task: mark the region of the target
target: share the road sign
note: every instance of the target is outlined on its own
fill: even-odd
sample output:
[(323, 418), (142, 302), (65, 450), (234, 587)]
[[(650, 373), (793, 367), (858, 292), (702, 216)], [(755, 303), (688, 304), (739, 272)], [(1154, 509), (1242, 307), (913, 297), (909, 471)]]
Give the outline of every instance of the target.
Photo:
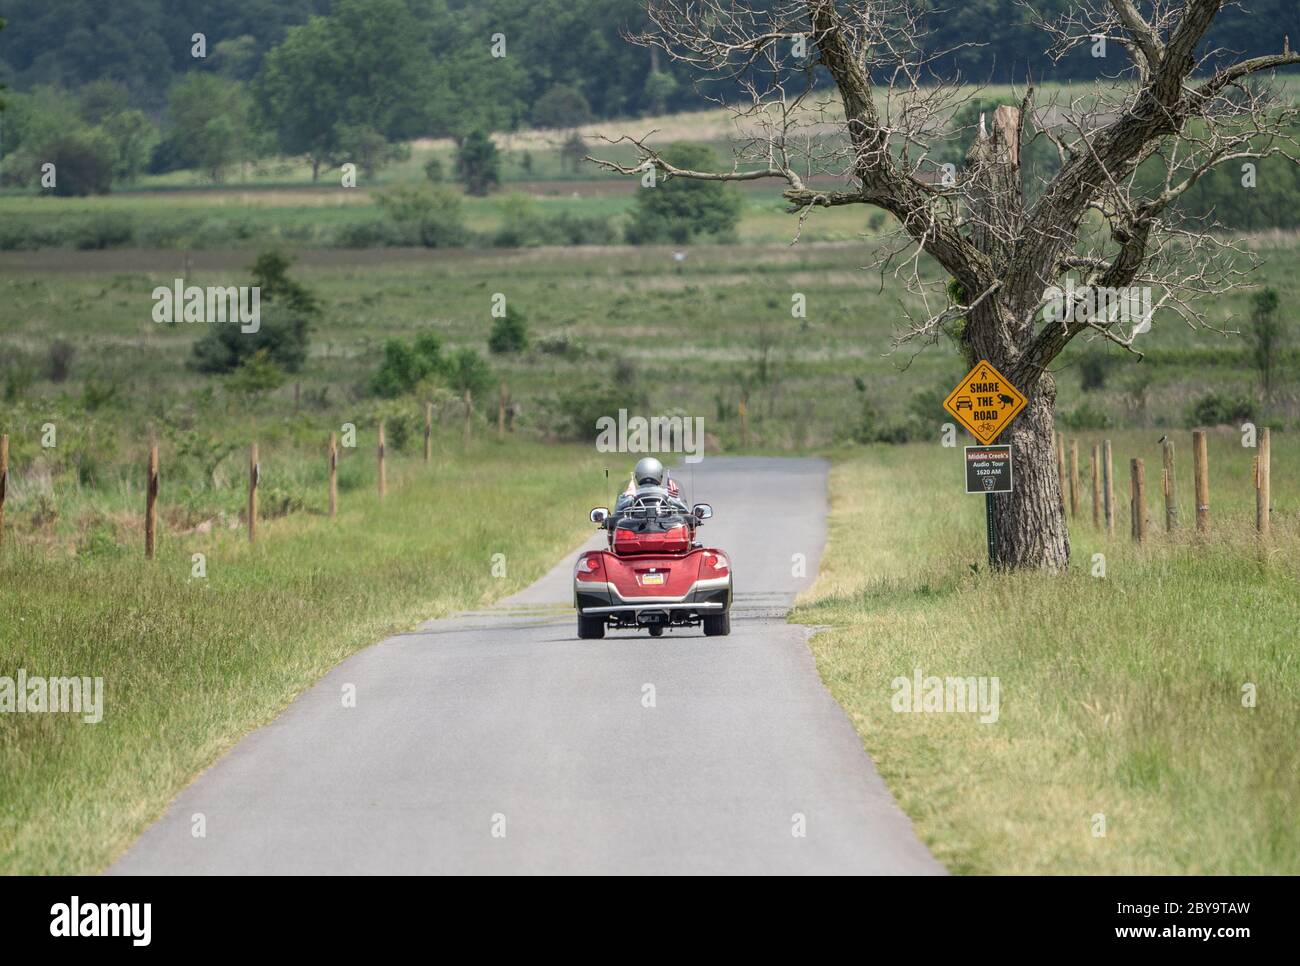
[(944, 401), (944, 408), (982, 444), (992, 443), (1027, 404), (1027, 399), (995, 368), (986, 360), (982, 360), (973, 368)]
[(1013, 491), (1011, 444), (985, 446), (964, 446), (964, 456), (967, 494), (980, 493), (1004, 493)]

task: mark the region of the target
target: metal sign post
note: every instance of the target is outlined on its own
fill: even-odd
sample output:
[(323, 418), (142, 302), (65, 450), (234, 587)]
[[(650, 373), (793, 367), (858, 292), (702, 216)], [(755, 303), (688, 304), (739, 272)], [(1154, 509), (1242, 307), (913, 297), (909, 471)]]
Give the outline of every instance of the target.
[(994, 510), (993, 493), (986, 493), (986, 515), (988, 556), (990, 568), (995, 565), (997, 558), (996, 523)]

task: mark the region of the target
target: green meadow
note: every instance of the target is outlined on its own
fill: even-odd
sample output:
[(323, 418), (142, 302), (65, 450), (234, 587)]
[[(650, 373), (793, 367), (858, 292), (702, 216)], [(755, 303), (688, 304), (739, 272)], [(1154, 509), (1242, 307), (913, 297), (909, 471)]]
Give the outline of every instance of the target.
[[(251, 166), (216, 186), (187, 171), (145, 179), (130, 190), (75, 200), (0, 191), (0, 432), (10, 435), (10, 466), (0, 557), (0, 670), (103, 675), (106, 717), (96, 726), (58, 716), (0, 714), (0, 872), (101, 871), (190, 779), (349, 653), (420, 621), (495, 600), (537, 577), (587, 532), (586, 509), (608, 499), (607, 466), (584, 433), (590, 404), (705, 417), (706, 451), (832, 455), (830, 539), (820, 578), (793, 616), (824, 629), (811, 642), (820, 670), (924, 839), (953, 872), (1298, 872), (1296, 722), (1300, 693), (1294, 648), (1300, 557), (1300, 344), (1295, 236), (1278, 232), (1242, 238), (1263, 260), (1248, 286), (1208, 305), (1212, 329), (1194, 329), (1164, 314), (1135, 344), (1143, 359), (1078, 339), (1057, 362), (1058, 430), (1088, 457), (1094, 442), (1113, 440), (1120, 502), (1114, 537), (1095, 531), (1088, 513), (1070, 523), (1074, 562), (1067, 576), (992, 575), (984, 568), (981, 501), (961, 497), (955, 452), (944, 448), (942, 398), (966, 369), (954, 344), (894, 345), (894, 335), (923, 305), (869, 268), (890, 225), (854, 207), (814, 212), (800, 235), (773, 186), (746, 188), (736, 237), (682, 246), (617, 244), (635, 201), (636, 183), (563, 165), (552, 131), (504, 137), (503, 191), (460, 201), (472, 244), (451, 248), (350, 247), (358, 228), (382, 219), (381, 194), (419, 180), (431, 158), (450, 166), (450, 144), (424, 141), (372, 183), (349, 189), (290, 160)], [(290, 274), (321, 302), (303, 368), (262, 392), (188, 366), (203, 324), (155, 324), (151, 294), (156, 285), (247, 286), (254, 257), (272, 248), (294, 256)], [(372, 386), (389, 344), (433, 333), (448, 353), (472, 348), (488, 362), (491, 388), (470, 406), (441, 384), (382, 399)], [(1000, 718), (893, 713), (890, 682), (921, 667), (926, 674), (999, 677)], [(1262, 544), (1252, 534), (1251, 452), (1239, 444), (1244, 420), (1273, 428), (1274, 536)], [(1263, 393), (1248, 339), (1251, 294), (1274, 288), (1292, 336), (1275, 354), (1275, 384)], [(1191, 532), (1190, 427), (1211, 426), (1212, 534)], [(567, 246), (500, 244), (520, 216), (580, 219), (594, 235)], [(1176, 440), (1183, 528), (1167, 535), (1160, 524), (1157, 438)], [(1129, 457), (1146, 459), (1152, 535), (1145, 547), (1128, 540), (1125, 471)], [(145, 463), (151, 439), (159, 445), (162, 470), (159, 557), (143, 561)], [(726, 119), (706, 112), (655, 120), (665, 138), (725, 145)], [(489, 351), (496, 297), (525, 319), (529, 345), (517, 353)], [(256, 441), (262, 466), (260, 539), (250, 547), (243, 530), (249, 446)], [(352, 426), (357, 444), (340, 451), (338, 520), (327, 518), (326, 439)], [(376, 454), (379, 423), (385, 425), (389, 495), (378, 501)], [(433, 403), (432, 462), (422, 461), (424, 404)], [(505, 507), (549, 504), (521, 530)], [(508, 431), (496, 430), (500, 395), (511, 405)], [(491, 555), (507, 553), (507, 577), (492, 576)], [(584, 133), (620, 133), (609, 121)]]

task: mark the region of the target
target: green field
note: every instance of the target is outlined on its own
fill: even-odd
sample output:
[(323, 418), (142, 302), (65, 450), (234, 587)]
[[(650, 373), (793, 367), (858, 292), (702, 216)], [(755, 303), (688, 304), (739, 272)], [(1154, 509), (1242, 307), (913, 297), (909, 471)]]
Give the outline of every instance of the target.
[[(349, 246), (349, 232), (383, 220), (374, 189), (303, 185), (230, 187), (122, 192), (90, 198), (62, 198), (21, 195), (0, 196), (0, 250), (139, 248), (201, 250), (279, 246), (293, 249)], [(636, 181), (607, 178), (586, 170), (581, 180), (519, 182), (495, 196), (464, 199), (465, 225), (487, 248), (506, 219), (507, 208), (525, 198), (541, 219), (564, 215), (604, 221), (612, 232), (622, 231), (635, 197)], [(740, 235), (749, 242), (789, 244), (797, 229), (777, 191), (769, 185), (744, 189)], [(808, 241), (847, 241), (878, 232), (866, 211), (842, 208), (818, 212), (807, 223), (802, 237)]]
[[(833, 454), (833, 516), (822, 576), (795, 616), (830, 629), (812, 642), (821, 672), (934, 853), (956, 872), (1296, 872), (1298, 675), (1292, 647), (1300, 604), (1294, 578), (1300, 559), (1300, 345), (1291, 308), (1300, 302), (1295, 239), (1282, 233), (1248, 239), (1265, 261), (1251, 285), (1275, 288), (1292, 331), (1272, 394), (1261, 393), (1244, 330), (1252, 287), (1208, 306), (1217, 333), (1161, 316), (1139, 343), (1145, 360), (1079, 342), (1057, 361), (1058, 428), (1087, 454), (1102, 437), (1114, 439), (1121, 503), (1112, 540), (1075, 520), (1072, 572), (1060, 578), (985, 573), (979, 500), (961, 499), (939, 402), (966, 368), (952, 343), (892, 350), (892, 336), (920, 303), (868, 270), (883, 226), (853, 207), (814, 213), (798, 245), (775, 188), (749, 188), (733, 244), (417, 249), (336, 247), (346, 226), (380, 217), (373, 189), (313, 185), (301, 165), (274, 164), (218, 187), (180, 173), (91, 200), (0, 195), (0, 249), (0, 267), (0, 432), (10, 435), (11, 462), (0, 564), (0, 668), (103, 674), (108, 690), (105, 722), (94, 726), (37, 715), (0, 715), (0, 872), (101, 870), (190, 778), (350, 652), (418, 621), (497, 598), (536, 577), (585, 531), (585, 509), (608, 498), (608, 464), (566, 407), (576, 391), (648, 412), (704, 416), (707, 453)], [(305, 366), (278, 389), (257, 397), (186, 366), (203, 325), (153, 323), (151, 291), (182, 276), (195, 285), (245, 285), (254, 256), (276, 246), (298, 257), (291, 271), (322, 303)], [(1190, 518), (1190, 409), (1211, 392), (1248, 406), (1256, 423), (1273, 427), (1275, 537), (1262, 549), (1254, 541), (1250, 460), (1232, 420), (1213, 433), (1213, 537), (1159, 533), (1157, 438), (1167, 432), (1179, 444), (1180, 503)], [(596, 217), (621, 226), (635, 198), (634, 183), (564, 170), (543, 133), (507, 142), (506, 191), (530, 197), (542, 216)], [(441, 384), (390, 400), (371, 391), (387, 341), (429, 333), (488, 357), (494, 389), (474, 404), (465, 446), (463, 402)], [(889, 682), (918, 666), (928, 673), (999, 676), (1005, 704), (996, 726), (959, 716), (891, 714)], [(1131, 456), (1146, 459), (1154, 534), (1141, 550), (1127, 540), (1124, 471)], [(162, 477), (160, 558), (142, 561), (145, 461), (151, 436), (160, 444)], [(499, 293), (527, 320), (531, 346), (519, 354), (490, 355), (491, 299)], [(256, 441), (263, 469), (261, 542), (250, 549), (242, 532), (248, 445)], [(341, 453), (339, 521), (326, 519), (326, 438), (353, 423), (358, 445)], [(519, 198), (465, 199), (466, 222), (481, 243), (501, 226)], [(727, 132), (719, 114), (663, 119), (664, 136), (718, 144)], [(383, 176), (383, 185), (418, 179), (428, 157), (448, 158), (449, 145), (429, 142)], [(377, 503), (375, 447), (379, 422), (386, 424), (391, 495)], [(544, 499), (554, 507), (522, 532), (501, 508)], [(433, 466), (419, 460), (424, 402), (435, 403)], [(495, 434), (498, 383), (518, 409), (510, 434)], [(509, 539), (508, 578), (492, 577), (491, 554)], [(1258, 707), (1241, 707), (1240, 687), (1258, 685)], [(192, 578), (192, 553), (206, 554), (208, 577)], [(1106, 579), (1091, 576), (1095, 553), (1105, 553)], [(1092, 836), (1093, 815), (1106, 815), (1107, 836)], [(25, 244), (43, 230), (57, 245)]]
[[(944, 341), (914, 356), (910, 347), (891, 353), (891, 338), (910, 303), (860, 269), (870, 249), (862, 243), (699, 246), (678, 263), (669, 248), (306, 252), (292, 271), (326, 306), (305, 367), (282, 388), (254, 402), (229, 392), (223, 379), (191, 372), (185, 364), (202, 325), (159, 325), (151, 320), (151, 291), (186, 272), (193, 285), (246, 284), (251, 253), (231, 252), (162, 253), (149, 251), (0, 253), (0, 421), (12, 438), (11, 526), (45, 531), (75, 524), (82, 501), (102, 512), (139, 513), (137, 490), (149, 427), (160, 437), (165, 470), (184, 496), (187, 527), (240, 506), (235, 480), (243, 448), (259, 436), (271, 449), (289, 506), (319, 507), (325, 436), (348, 421), (371, 433), (381, 417), (404, 424), (392, 445), (399, 451), (415, 436), (423, 399), (381, 402), (368, 391), (386, 340), (435, 331), (447, 346), (487, 350), (492, 295), (500, 292), (527, 321), (533, 344), (522, 354), (490, 357), (494, 375), (521, 407), (516, 429), (530, 438), (557, 439), (556, 400), (575, 386), (614, 387), (654, 411), (703, 415), (712, 451), (734, 451), (742, 444), (737, 404), (746, 397), (749, 447), (785, 453), (874, 438), (937, 439), (947, 418), (937, 403), (963, 372), (958, 351)], [(1162, 318), (1141, 342), (1145, 361), (1085, 343), (1072, 346), (1056, 367), (1063, 427), (1146, 426), (1150, 436), (1189, 424), (1191, 404), (1209, 392), (1249, 399), (1259, 422), (1285, 431), (1300, 419), (1300, 383), (1294, 342), (1280, 357), (1280, 379), (1269, 401), (1259, 399), (1246, 340)], [(1257, 280), (1278, 290), (1283, 307), (1300, 300), (1290, 243), (1261, 248), (1265, 263)], [(1211, 306), (1211, 318), (1226, 329), (1244, 327), (1249, 292), (1242, 291)], [(65, 380), (54, 383), (46, 372), (53, 345), (66, 340), (74, 354)], [(1102, 389), (1080, 389), (1083, 360), (1096, 353), (1107, 363)], [(462, 411), (445, 393), (438, 400), (439, 422), (458, 426)], [(475, 418), (482, 430), (495, 420), (495, 398), (482, 401)], [(57, 427), (57, 446), (41, 446), (41, 428), (51, 422)], [(807, 297), (806, 318), (791, 317), (792, 295)]]

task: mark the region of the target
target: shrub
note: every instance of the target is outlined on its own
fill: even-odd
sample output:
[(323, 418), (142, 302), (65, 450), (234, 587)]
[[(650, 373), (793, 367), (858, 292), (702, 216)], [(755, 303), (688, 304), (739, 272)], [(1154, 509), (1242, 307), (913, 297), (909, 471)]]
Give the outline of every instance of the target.
[(582, 216), (567, 212), (562, 212), (543, 220), (541, 231), (542, 243), (556, 245), (609, 245), (617, 242), (617, 232), (609, 220), (600, 216)]
[(66, 381), (70, 373), (71, 364), (76, 352), (75, 347), (64, 339), (57, 339), (50, 345), (49, 350), (47, 373), (48, 377), (52, 382), (59, 383)]
[(1252, 344), (1251, 349), (1252, 361), (1260, 376), (1261, 387), (1266, 395), (1271, 393), (1274, 386), (1277, 363), (1286, 335), (1286, 326), (1278, 311), (1280, 301), (1276, 289), (1265, 288), (1251, 296), (1251, 326), (1249, 332)]
[(1081, 390), (1085, 392), (1104, 390), (1111, 363), (1111, 359), (1102, 352), (1096, 351), (1091, 351), (1084, 354), (1079, 364), (1080, 384)]
[(490, 136), (482, 130), (475, 130), (466, 135), (460, 142), (456, 150), (455, 160), (457, 176), (469, 195), (484, 196), (500, 184), (500, 155)]
[(470, 236), (464, 225), (463, 207), (460, 196), (452, 189), (430, 185), (426, 186), (397, 186), (379, 195), (378, 200), (381, 209), (394, 225), (402, 244), (421, 245), (432, 248), (457, 247), (465, 244)]
[(376, 406), (371, 413), (371, 420), (377, 424), (382, 421), (385, 429), (385, 445), (393, 452), (403, 452), (412, 440), (421, 435), (423, 424), (421, 412), (409, 404), (390, 402)]
[(600, 216), (582, 216), (564, 212), (548, 217), (540, 214), (535, 203), (530, 199), (513, 196), (502, 203), (503, 221), (491, 237), (493, 247), (524, 247), (536, 245), (552, 245), (613, 244), (617, 239), (617, 233), (608, 219)]
[[(908, 405), (910, 415), (916, 420), (923, 423), (938, 424), (948, 420), (943, 404), (947, 394), (937, 388), (927, 388), (914, 393)], [(952, 383), (957, 381), (957, 377), (953, 377)]]
[(852, 429), (851, 435), (855, 442), (863, 444), (875, 441), (879, 428), (881, 420), (879, 409), (871, 398), (863, 393), (858, 420)]
[(79, 250), (100, 250), (129, 245), (135, 237), (135, 226), (132, 218), (125, 214), (104, 212), (93, 216), (77, 224), (74, 230), (72, 241)]
[(891, 419), (883, 418), (879, 408), (867, 391), (867, 385), (861, 377), (855, 377), (854, 384), (861, 397), (861, 407), (858, 421), (850, 428), (849, 435), (853, 441), (862, 444), (878, 442), (899, 444), (925, 438), (930, 435), (942, 410), (944, 394), (932, 389), (922, 390), (915, 394), (909, 402), (906, 413), (900, 417)]
[(575, 130), (565, 140), (561, 146), (560, 151), (561, 166), (571, 168), (576, 174), (582, 167), (583, 159), (587, 153), (587, 145), (585, 139)]
[(291, 258), (278, 251), (269, 251), (259, 254), (251, 268), (252, 284), (259, 287), (262, 301), (282, 305), (293, 313), (311, 318), (318, 316), (320, 311), (317, 299), (307, 288), (287, 274), (292, 262)]
[(355, 163), (365, 178), (370, 179), (382, 168), (395, 161), (404, 161), (410, 157), (410, 147), (402, 142), (391, 142), (381, 133), (368, 125), (340, 123), (336, 128), (340, 153), (348, 160)]
[(14, 402), (21, 398), (36, 380), (37, 370), (21, 360), (11, 360), (7, 366), (5, 372), (3, 397), (6, 402)]
[(1213, 393), (1201, 397), (1194, 402), (1188, 413), (1187, 421), (1189, 426), (1213, 426), (1227, 424), (1235, 425), (1243, 422), (1256, 420), (1256, 403), (1246, 396), (1230, 396)]
[(1061, 420), (1066, 427), (1076, 430), (1092, 430), (1109, 428), (1115, 424), (1112, 418), (1106, 413), (1088, 403), (1084, 403), (1070, 412), (1062, 415)]
[(264, 350), (269, 360), (284, 370), (291, 373), (300, 371), (307, 357), (309, 324), (305, 315), (291, 315), (284, 310), (262, 307), (260, 328), (254, 333), (244, 333), (237, 324), (210, 324), (204, 335), (194, 343), (190, 366), (200, 372), (212, 374), (230, 373), (239, 368), (245, 360)]
[[(684, 244), (701, 235), (711, 235), (723, 240), (733, 235), (740, 218), (742, 202), (734, 187), (723, 182), (673, 179), (658, 182), (655, 187), (637, 191), (634, 211), (626, 230), (626, 240), (632, 244), (667, 242)], [(709, 170), (717, 164), (713, 153), (708, 147), (678, 142), (668, 146), (662, 153), (665, 160), (681, 168)]]
[(447, 385), (459, 395), (463, 395), (466, 390), (470, 391), (474, 399), (479, 399), (487, 390), (491, 377), (491, 372), (485, 359), (475, 350), (467, 347), (461, 349), (448, 360), (445, 377)]
[(89, 378), (84, 382), (81, 403), (82, 407), (89, 412), (94, 412), (110, 404), (117, 398), (120, 386), (117, 382), (110, 380), (102, 382), (95, 378)]
[(114, 158), (112, 148), (106, 139), (85, 133), (70, 133), (57, 138), (45, 148), (46, 156), (55, 166), (55, 183), (52, 190), (55, 195), (65, 197), (108, 193), (111, 186)]
[(445, 371), (446, 367), (441, 355), (441, 341), (434, 332), (422, 333), (411, 346), (400, 340), (388, 340), (384, 346), (384, 358), (379, 370), (372, 379), (371, 388), (376, 395), (387, 398), (393, 398), (409, 392), (421, 381), (429, 376)]
[(589, 350), (580, 342), (564, 333), (557, 333), (539, 338), (534, 344), (536, 351), (541, 354), (570, 359), (579, 359), (587, 356)]
[(587, 383), (574, 386), (543, 402), (541, 409), (544, 430), (561, 439), (593, 441), (597, 434), (597, 420), (602, 417), (616, 417), (620, 408), (632, 411), (644, 405), (644, 398), (624, 383)]
[(511, 306), (507, 306), (504, 315), (494, 319), (489, 339), (489, 350), (494, 354), (506, 354), (522, 352), (528, 345), (527, 324), (525, 318)]
[(256, 399), (284, 384), (285, 380), (285, 373), (270, 357), (268, 348), (262, 348), (249, 357), (245, 358), (239, 366), (226, 380), (226, 388), (231, 394), (251, 399)]
[(259, 487), (259, 515), (267, 519), (278, 518), (302, 511), (306, 505), (301, 493), (280, 484), (271, 483)]
[(125, 548), (119, 545), (114, 525), (110, 520), (98, 518), (77, 542), (76, 553), (82, 557), (106, 557), (119, 556), (125, 553)]
[(550, 129), (572, 128), (588, 123), (592, 118), (591, 107), (581, 89), (573, 85), (554, 84), (533, 102), (532, 117), (535, 126)]
[(404, 237), (391, 223), (382, 219), (368, 219), (361, 221), (348, 222), (342, 225), (336, 230), (333, 239), (333, 244), (340, 248), (365, 248), (395, 246), (404, 244)]
[(890, 444), (902, 444), (916, 440), (920, 436), (918, 424), (913, 420), (890, 421), (881, 426), (876, 434), (875, 441)]
[(319, 302), (311, 292), (286, 274), (292, 260), (278, 252), (264, 252), (258, 256), (251, 270), (253, 285), (260, 288), (261, 321), (257, 332), (244, 333), (238, 325), (210, 323), (207, 332), (193, 344), (191, 367), (204, 373), (230, 373), (239, 368), (245, 360), (264, 350), (269, 361), (288, 373), (298, 372), (306, 360), (311, 324), (320, 314)]

